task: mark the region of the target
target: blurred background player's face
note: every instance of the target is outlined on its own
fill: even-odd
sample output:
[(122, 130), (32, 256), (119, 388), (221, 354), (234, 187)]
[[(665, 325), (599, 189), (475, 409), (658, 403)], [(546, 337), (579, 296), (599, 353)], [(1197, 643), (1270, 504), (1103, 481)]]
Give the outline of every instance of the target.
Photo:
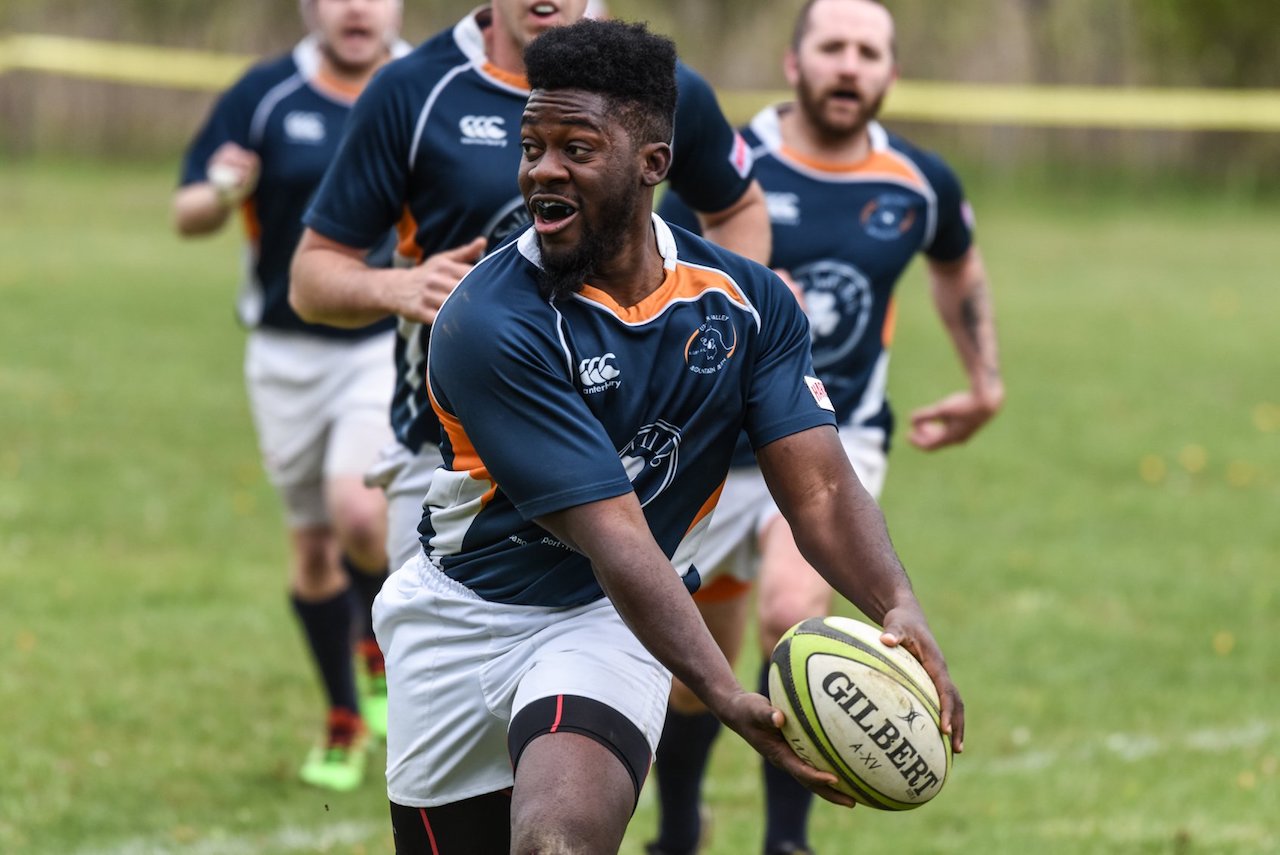
[(320, 46), (326, 57), (340, 72), (355, 73), (366, 71), (384, 60), (399, 28), (400, 18), (400, 3), (396, 0), (312, 0), (310, 21), (320, 41)]
[(588, 0), (493, 0), (492, 4), (496, 28), (504, 32), (522, 49), (538, 35), (551, 27), (572, 24), (584, 16)]
[(894, 27), (891, 15), (882, 5), (864, 0), (821, 0), (811, 7), (806, 31), (796, 50), (788, 53), (785, 64), (787, 79), (796, 92), (799, 105), (806, 119), (822, 137), (837, 141), (860, 133), (877, 114), (897, 72), (893, 52)]
[(618, 248), (637, 215), (643, 189), (638, 152), (625, 128), (610, 116), (608, 99), (598, 94), (576, 90), (535, 91), (530, 95), (521, 124), (523, 154), (519, 171), (519, 185), (531, 215), (541, 251), (546, 285), (556, 293), (574, 290)]

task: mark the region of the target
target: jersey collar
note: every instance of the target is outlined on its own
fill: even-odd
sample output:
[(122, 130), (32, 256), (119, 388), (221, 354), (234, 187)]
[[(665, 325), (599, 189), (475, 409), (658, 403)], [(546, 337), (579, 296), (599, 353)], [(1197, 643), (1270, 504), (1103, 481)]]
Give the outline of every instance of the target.
[[(675, 270), (678, 262), (677, 248), (674, 236), (667, 224), (654, 212), (652, 218), (653, 228), (659, 251), (663, 259), (664, 269), (668, 271)], [(541, 256), (535, 231), (531, 226), (517, 239), (517, 247), (522, 256), (537, 267), (542, 270)]]
[[(776, 155), (782, 153), (784, 148), (780, 125), (780, 108), (786, 106), (795, 106), (787, 104), (775, 104), (762, 109), (751, 121), (749, 127), (768, 151)], [(867, 126), (872, 153), (882, 152), (889, 148), (887, 132), (878, 121), (872, 120)]]
[[(330, 97), (353, 102), (356, 94), (341, 89), (321, 76), (322, 63), (318, 37), (312, 34), (299, 41), (292, 50), (292, 58), (302, 78), (310, 84), (316, 84)], [(400, 38), (391, 47), (392, 59), (398, 59), (412, 51), (412, 46)]]

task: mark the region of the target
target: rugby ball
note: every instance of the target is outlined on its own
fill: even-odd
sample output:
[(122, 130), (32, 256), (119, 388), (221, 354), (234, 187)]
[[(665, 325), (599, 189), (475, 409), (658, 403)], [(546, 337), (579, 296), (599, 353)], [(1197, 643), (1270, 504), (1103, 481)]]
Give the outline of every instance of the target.
[(953, 758), (949, 738), (940, 731), (940, 704), (934, 683), (917, 660), (905, 648), (885, 646), (879, 639), (883, 630), (848, 617), (806, 619), (786, 632), (772, 653), (769, 675), (770, 702), (786, 715), (782, 731), (796, 754), (816, 768), (837, 775), (837, 789), (872, 808), (894, 811), (911, 810), (934, 798), (947, 780)]

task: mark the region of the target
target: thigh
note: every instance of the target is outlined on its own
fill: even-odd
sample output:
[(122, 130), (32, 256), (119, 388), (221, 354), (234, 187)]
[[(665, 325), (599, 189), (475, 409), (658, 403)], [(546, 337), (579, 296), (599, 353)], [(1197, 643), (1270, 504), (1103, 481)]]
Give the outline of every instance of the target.
[(388, 699), (387, 786), (390, 800), (411, 807), (434, 807), (509, 788), (513, 782), (506, 741), (507, 711), (493, 708), (483, 682), (496, 679), (492, 669), (506, 666), (506, 659), (496, 655), (490, 628), (495, 608), (431, 567), (420, 555), (391, 575), (374, 602), (373, 617), (376, 637), (385, 655)]
[(735, 467), (730, 471), (703, 540), (698, 546), (695, 562), (702, 580), (704, 590), (726, 578), (741, 584), (750, 584), (756, 577), (759, 558), (757, 538), (763, 520), (778, 512), (757, 467)]
[(331, 424), (324, 466), (326, 477), (347, 476), (363, 476), (376, 463), (380, 451), (394, 439), (390, 424), (390, 408), (394, 379), (391, 339), (392, 333), (347, 346), (340, 360), (336, 360), (326, 384), (329, 388), (328, 419)]
[(795, 543), (791, 530), (785, 519), (779, 517), (767, 526), (761, 537), (762, 558), (758, 600), (761, 650), (769, 653), (782, 634), (794, 624), (809, 617), (824, 616), (829, 613), (834, 594), (829, 585), (804, 559)]

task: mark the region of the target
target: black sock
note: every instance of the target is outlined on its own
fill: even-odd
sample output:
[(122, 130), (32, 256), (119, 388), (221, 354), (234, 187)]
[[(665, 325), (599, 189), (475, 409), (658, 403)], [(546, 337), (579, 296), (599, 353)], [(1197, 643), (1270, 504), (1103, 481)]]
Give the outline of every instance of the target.
[(357, 594), (355, 598), (358, 613), (357, 621), (354, 628), (360, 640), (373, 640), (371, 613), (374, 600), (388, 577), (386, 568), (371, 572), (360, 569), (344, 554), (340, 560)]
[(701, 830), (701, 821), (699, 813), (702, 784), (711, 748), (721, 727), (719, 720), (709, 711), (690, 715), (678, 712), (668, 707), (663, 733), (656, 753), (655, 775), (660, 809), (660, 827), (656, 847), (665, 854), (684, 855), (695, 852)]
[[(795, 848), (808, 849), (807, 832), (808, 813), (814, 795), (801, 785), (789, 774), (767, 762), (763, 762), (766, 805), (766, 821), (765, 852), (788, 845)], [(759, 691), (768, 697), (768, 677), (770, 661), (766, 658), (760, 674)]]
[(291, 601), (302, 626), (327, 695), (330, 707), (339, 707), (358, 712), (352, 656), (351, 637), (353, 612), (351, 588), (347, 588), (328, 600), (309, 602), (300, 599), (296, 593), (291, 593)]

